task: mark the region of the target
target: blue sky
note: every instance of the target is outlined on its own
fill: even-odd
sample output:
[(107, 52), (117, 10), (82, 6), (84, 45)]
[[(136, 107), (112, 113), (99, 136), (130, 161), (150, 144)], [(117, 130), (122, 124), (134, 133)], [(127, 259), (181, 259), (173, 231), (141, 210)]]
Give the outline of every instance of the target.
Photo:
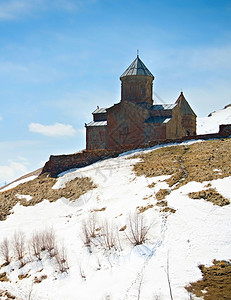
[(140, 49), (140, 57), (155, 77), (154, 90), (166, 103), (174, 103), (181, 90), (199, 117), (205, 116), (212, 111), (222, 108), (231, 101), (230, 83), (231, 79), (231, 1), (199, 0), (194, 1), (176, 0), (161, 1), (157, 0), (11, 0), (0, 0), (0, 166), (0, 186), (27, 172), (40, 168), (51, 154), (72, 153), (85, 148), (85, 135), (84, 124), (91, 120), (91, 113), (97, 106), (108, 107), (120, 101), (120, 76), (136, 57), (136, 50)]

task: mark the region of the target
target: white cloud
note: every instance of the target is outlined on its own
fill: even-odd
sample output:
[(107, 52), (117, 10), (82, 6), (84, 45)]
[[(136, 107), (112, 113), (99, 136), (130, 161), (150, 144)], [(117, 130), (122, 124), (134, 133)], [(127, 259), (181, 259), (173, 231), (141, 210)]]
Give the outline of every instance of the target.
[(0, 6), (0, 21), (17, 19), (23, 16), (27, 15), (31, 15), (35, 13), (49, 11), (60, 10), (64, 11), (71, 12), (75, 11), (83, 6), (94, 2), (94, 0), (83, 1), (81, 0), (48, 0), (50, 1), (44, 0), (35, 0), (31, 1), (27, 0), (4, 0), (6, 1), (1, 1)]
[(76, 132), (72, 125), (63, 124), (59, 123), (55, 123), (54, 125), (44, 125), (37, 123), (32, 123), (30, 124), (29, 125), (29, 131), (42, 134), (48, 136), (58, 137), (61, 136), (73, 136), (75, 133)]
[(2, 118), (0, 115), (0, 120), (1, 122)]
[(27, 167), (23, 163), (12, 161), (11, 162), (10, 160), (9, 165), (1, 166), (0, 164), (0, 187), (6, 183), (9, 183), (23, 175), (24, 175), (27, 173), (28, 173)]
[(207, 47), (183, 47), (180, 49), (167, 49), (161, 52), (159, 51), (150, 51), (150, 56), (158, 59), (152, 61), (153, 65), (160, 67), (166, 68), (167, 65), (170, 68), (175, 68), (178, 72), (180, 68), (180, 70), (185, 73), (193, 70), (204, 71), (230, 70), (231, 64), (230, 55), (231, 57), (231, 44), (225, 46)]
[(11, 1), (5, 1), (0, 4), (0, 20), (7, 20), (14, 19), (19, 16), (26, 13), (26, 14), (31, 10), (32, 6), (30, 2), (31, 1), (18, 0), (15, 0)]

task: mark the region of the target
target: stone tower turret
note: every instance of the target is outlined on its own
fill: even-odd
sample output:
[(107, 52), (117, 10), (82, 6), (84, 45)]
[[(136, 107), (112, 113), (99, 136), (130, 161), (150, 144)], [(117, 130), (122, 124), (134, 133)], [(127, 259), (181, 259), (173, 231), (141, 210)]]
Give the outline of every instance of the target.
[(121, 76), (120, 78), (121, 82), (121, 101), (129, 101), (137, 103), (147, 103), (151, 105), (153, 104), (152, 94), (153, 90), (153, 83), (154, 77), (152, 74), (144, 64), (137, 54), (137, 57)]

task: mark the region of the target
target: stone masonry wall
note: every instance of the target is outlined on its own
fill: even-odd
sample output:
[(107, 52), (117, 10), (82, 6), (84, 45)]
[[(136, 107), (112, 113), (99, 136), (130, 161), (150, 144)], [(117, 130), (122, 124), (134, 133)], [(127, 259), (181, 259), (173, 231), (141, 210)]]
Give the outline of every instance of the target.
[(231, 136), (231, 124), (226, 125), (220, 125), (219, 133), (211, 134), (200, 135), (190, 136), (186, 136), (182, 138), (176, 139), (166, 139), (159, 141), (151, 141), (145, 144), (139, 145), (140, 146), (134, 145), (129, 145), (123, 146), (118, 150), (85, 150), (81, 152), (75, 154), (50, 156), (49, 161), (45, 165), (42, 170), (41, 174), (48, 173), (51, 177), (55, 177), (62, 172), (72, 168), (78, 168), (83, 167), (104, 159), (116, 157), (121, 153), (140, 148), (147, 148), (152, 147), (158, 145), (170, 143), (177, 143), (189, 140), (200, 140), (198, 139), (207, 140), (213, 138), (223, 138)]

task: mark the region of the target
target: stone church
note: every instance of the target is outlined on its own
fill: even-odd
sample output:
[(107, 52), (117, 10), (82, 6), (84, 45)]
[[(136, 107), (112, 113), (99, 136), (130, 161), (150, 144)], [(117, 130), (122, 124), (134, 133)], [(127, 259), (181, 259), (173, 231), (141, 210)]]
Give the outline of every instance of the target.
[(177, 139), (189, 135), (196, 135), (196, 115), (185, 98), (182, 92), (174, 104), (158, 104), (153, 102), (153, 83), (154, 77), (138, 56), (120, 77), (121, 83), (121, 101), (118, 103), (108, 108), (97, 108), (93, 113), (93, 121), (85, 125), (86, 129), (86, 150), (103, 149), (115, 150), (128, 145), (141, 145), (153, 141), (169, 139)]

